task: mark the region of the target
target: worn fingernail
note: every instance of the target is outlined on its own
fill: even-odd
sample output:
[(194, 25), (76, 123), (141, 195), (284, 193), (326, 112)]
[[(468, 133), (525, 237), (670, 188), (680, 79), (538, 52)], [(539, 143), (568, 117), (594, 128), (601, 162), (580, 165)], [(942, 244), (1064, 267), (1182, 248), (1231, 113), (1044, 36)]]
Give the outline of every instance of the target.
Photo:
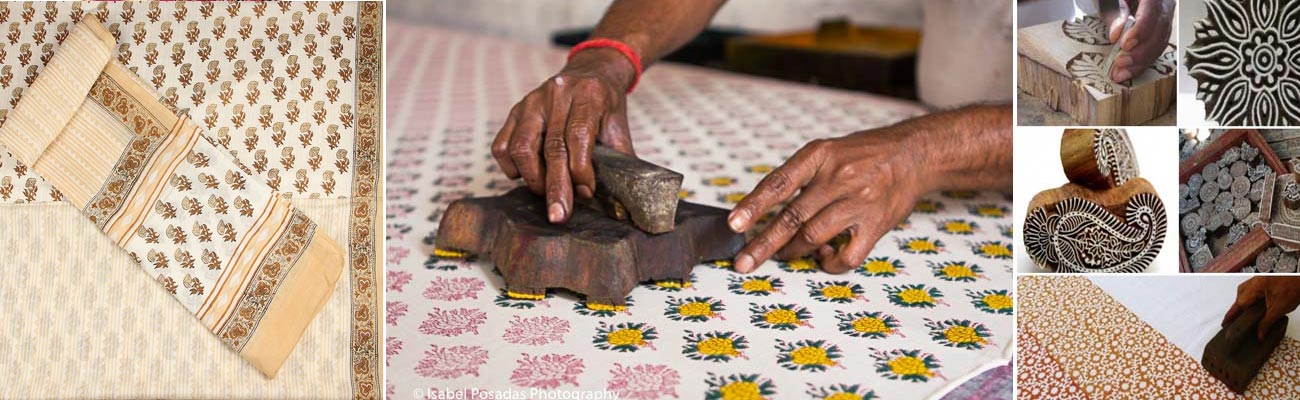
[(549, 221), (552, 223), (560, 223), (564, 218), (564, 208), (559, 202), (553, 203), (549, 206), (548, 215)]
[(744, 209), (735, 209), (728, 218), (728, 225), (733, 232), (740, 233), (743, 231), (744, 225), (748, 222), (750, 215), (748, 211)]
[(576, 190), (579, 195), (584, 198), (592, 198), (594, 194), (592, 190), (589, 186), (585, 185), (578, 185)]
[(740, 254), (735, 260), (734, 268), (737, 272), (746, 273), (752, 270), (754, 266), (754, 261), (753, 257), (747, 254)]
[(1125, 40), (1121, 48), (1127, 51), (1131, 50), (1136, 47), (1137, 43), (1137, 38), (1131, 36)]

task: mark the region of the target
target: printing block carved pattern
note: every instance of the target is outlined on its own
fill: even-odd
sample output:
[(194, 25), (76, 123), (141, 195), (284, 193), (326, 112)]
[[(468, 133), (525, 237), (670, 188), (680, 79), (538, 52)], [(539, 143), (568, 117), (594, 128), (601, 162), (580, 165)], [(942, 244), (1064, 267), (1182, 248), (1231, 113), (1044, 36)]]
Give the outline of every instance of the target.
[(1300, 49), (1295, 48), (1300, 42), (1300, 3), (1263, 1), (1246, 3), (1233, 0), (1206, 0), (1207, 18), (1195, 22), (1195, 38), (1186, 55), (1189, 75), (1197, 81), (1197, 98), (1204, 101), (1207, 117), (1223, 125), (1300, 125)]
[(1108, 37), (1105, 25), (1100, 19), (1094, 16), (1089, 15), (1081, 18), (1066, 20), (1062, 22), (1062, 30), (1065, 36), (1082, 43), (1092, 45), (1110, 45), (1111, 43)]
[(1066, 67), (1072, 77), (1078, 79), (1081, 84), (1092, 88), (1104, 94), (1113, 94), (1118, 92), (1119, 84), (1112, 82), (1103, 69), (1106, 55), (1098, 52), (1081, 52), (1067, 62)]
[(1163, 204), (1153, 193), (1138, 193), (1127, 201), (1124, 219), (1117, 217), (1104, 208), (1089, 201), (1077, 198), (1066, 199), (1054, 206), (1054, 214), (1050, 214), (1043, 206), (1030, 211), (1025, 223), (1024, 232), (1026, 247), (1032, 259), (1040, 265), (1057, 267), (1057, 272), (1085, 273), (1090, 272), (1139, 272), (1145, 270), (1159, 252), (1165, 236), (1166, 218)]
[(1097, 167), (1102, 174), (1111, 178), (1116, 186), (1122, 186), (1129, 180), (1138, 176), (1139, 170), (1135, 156), (1132, 152), (1132, 146), (1127, 135), (1115, 129), (1105, 129), (1096, 132), (1093, 144), (1093, 150), (1098, 163)]

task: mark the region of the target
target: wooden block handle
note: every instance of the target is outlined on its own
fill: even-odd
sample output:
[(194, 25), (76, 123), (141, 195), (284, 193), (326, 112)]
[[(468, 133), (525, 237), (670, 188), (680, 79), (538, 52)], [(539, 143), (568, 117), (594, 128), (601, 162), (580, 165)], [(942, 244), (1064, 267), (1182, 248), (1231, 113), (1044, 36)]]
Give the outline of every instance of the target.
[(1138, 164), (1129, 137), (1125, 131), (1116, 129), (1067, 129), (1062, 136), (1060, 151), (1062, 166), (1067, 177), (1071, 182), (1097, 190), (1104, 190), (1120, 186), (1139, 175)]

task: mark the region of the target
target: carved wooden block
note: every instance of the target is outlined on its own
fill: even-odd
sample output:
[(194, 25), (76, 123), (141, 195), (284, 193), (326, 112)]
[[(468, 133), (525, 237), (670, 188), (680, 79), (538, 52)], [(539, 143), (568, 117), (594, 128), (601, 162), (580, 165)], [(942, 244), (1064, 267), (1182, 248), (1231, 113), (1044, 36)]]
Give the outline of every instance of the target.
[(1099, 190), (1121, 186), (1139, 175), (1138, 163), (1126, 131), (1114, 129), (1066, 129), (1062, 136), (1060, 153), (1063, 168), (1067, 177), (1071, 182)]
[[(1262, 226), (1272, 218), (1275, 207), (1271, 205), (1275, 197), (1262, 194), (1274, 192), (1266, 178), (1287, 172), (1281, 160), (1274, 154), (1260, 134), (1253, 130), (1232, 130), (1224, 133), (1180, 164), (1180, 182), (1191, 187), (1199, 183), (1198, 198), (1202, 203), (1197, 211), (1204, 223), (1202, 233), (1183, 229), (1180, 250), (1180, 271), (1185, 272), (1236, 272), (1253, 263), (1261, 270), (1257, 256), (1273, 242)], [(1258, 211), (1253, 210), (1244, 218), (1238, 218), (1244, 201), (1248, 206), (1255, 198), (1259, 198)], [(1239, 197), (1240, 189), (1234, 189), (1241, 175), (1250, 181), (1251, 190)], [(1230, 201), (1223, 210), (1217, 210), (1219, 197), (1225, 194)], [(1273, 269), (1272, 261), (1264, 261), (1263, 268)], [(1219, 187), (1220, 180), (1228, 182), (1229, 187)], [(1205, 202), (1206, 195), (1213, 199)]]
[(1046, 102), (1050, 107), (1065, 112), (1084, 125), (1138, 125), (1162, 115), (1169, 111), (1175, 100), (1175, 46), (1171, 43), (1155, 63), (1141, 74), (1125, 82), (1111, 82), (1104, 64), (1113, 47), (1106, 36), (1104, 24), (1097, 18), (1089, 16), (1078, 19), (1052, 22), (1019, 29), (1018, 34), (1018, 85), (1021, 90)]
[(544, 295), (547, 288), (563, 288), (586, 295), (588, 304), (623, 306), (627, 294), (640, 282), (671, 280), (686, 281), (693, 266), (706, 261), (730, 259), (744, 246), (744, 236), (731, 232), (726, 223), (727, 210), (682, 201), (676, 208), (675, 230), (667, 233), (652, 235), (586, 207), (577, 207), (569, 221), (561, 226), (547, 222), (543, 199), (525, 188), (518, 188), (500, 196), (463, 199), (452, 202), (441, 221), (435, 243), (438, 249), (465, 251), (491, 260), (505, 279), (506, 289), (515, 296), (526, 298)]
[(1119, 187), (1098, 191), (1073, 183), (1037, 194), (1031, 201), (1023, 229), (1023, 235), (1027, 252), (1037, 265), (1057, 272), (1081, 273), (1098, 272), (1142, 272), (1149, 266), (1163, 245), (1167, 221), (1164, 205), (1149, 182), (1141, 178), (1134, 178)]
[(1300, 44), (1300, 32), (1295, 29), (1296, 18), (1300, 18), (1300, 11), (1290, 2), (1245, 2), (1237, 0), (1205, 0), (1207, 18), (1194, 22), (1195, 40), (1187, 49), (1186, 60), (1189, 75), (1197, 81), (1197, 98), (1204, 101), (1206, 118), (1225, 126), (1300, 126), (1300, 102), (1295, 101), (1300, 85), (1300, 59), (1296, 58), (1296, 49)]

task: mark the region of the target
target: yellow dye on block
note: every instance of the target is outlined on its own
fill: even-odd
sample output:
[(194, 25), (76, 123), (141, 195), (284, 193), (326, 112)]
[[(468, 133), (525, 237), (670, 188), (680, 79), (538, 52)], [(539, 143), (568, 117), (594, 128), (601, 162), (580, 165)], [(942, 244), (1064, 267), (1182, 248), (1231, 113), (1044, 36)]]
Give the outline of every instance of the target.
[(606, 311), (621, 312), (626, 310), (626, 306), (613, 305), (594, 303), (587, 303), (586, 306), (589, 310), (598, 311)]
[(468, 252), (435, 248), (433, 253), (435, 257), (444, 258), (466, 258), (469, 256)]
[(506, 296), (514, 299), (527, 300), (543, 300), (546, 294), (538, 294), (522, 293), (511, 291), (507, 291)]

